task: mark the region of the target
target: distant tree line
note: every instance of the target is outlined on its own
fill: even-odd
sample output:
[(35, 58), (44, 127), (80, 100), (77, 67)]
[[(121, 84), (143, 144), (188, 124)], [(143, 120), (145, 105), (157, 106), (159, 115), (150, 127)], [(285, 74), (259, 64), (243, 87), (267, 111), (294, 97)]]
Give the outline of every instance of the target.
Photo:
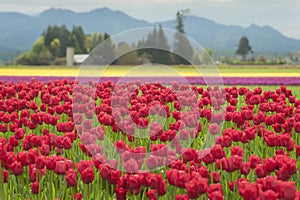
[[(137, 42), (137, 44), (128, 44), (125, 42), (120, 42), (119, 44), (115, 44), (112, 40), (104, 43), (108, 46), (100, 53), (104, 53), (103, 57), (115, 55), (121, 52), (128, 52), (117, 59), (111, 64), (127, 65), (149, 63), (155, 63), (171, 65), (172, 64), (190, 64), (191, 61), (195, 61), (199, 63), (201, 59), (199, 53), (194, 51), (187, 38), (184, 34), (184, 27), (183, 20), (185, 15), (185, 11), (178, 11), (176, 16), (177, 22), (177, 32), (174, 36), (174, 44), (169, 44), (162, 27), (154, 27), (152, 31), (144, 38)], [(35, 42), (32, 48), (29, 52), (26, 52), (17, 57), (16, 64), (31, 65), (58, 65), (65, 64), (66, 48), (69, 47), (74, 47), (75, 54), (88, 54), (100, 43), (111, 38), (107, 33), (99, 33), (85, 34), (81, 26), (74, 26), (70, 32), (63, 24), (62, 26), (49, 26)]]
[[(152, 29), (146, 37), (138, 41), (137, 44), (129, 44), (125, 42), (115, 43), (107, 33), (99, 33), (85, 34), (81, 26), (74, 26), (70, 31), (64, 25), (60, 26), (49, 26), (35, 42), (29, 52), (26, 52), (17, 57), (16, 64), (29, 65), (64, 65), (66, 62), (66, 51), (67, 47), (74, 47), (75, 54), (89, 54), (100, 43), (104, 44), (96, 49), (101, 53), (101, 57), (94, 57), (99, 60), (95, 60), (96, 64), (101, 64), (136, 65), (138, 64), (153, 63), (168, 65), (182, 65), (210, 63), (214, 59), (214, 49), (206, 49), (207, 54), (197, 51), (193, 48), (185, 34), (184, 25), (184, 19), (189, 10), (179, 10), (176, 15), (176, 32), (173, 37), (173, 43), (170, 44), (161, 25)], [(259, 55), (256, 61), (253, 55), (253, 51), (247, 36), (240, 37), (235, 54), (241, 56), (234, 60), (232, 57), (221, 56), (218, 62), (230, 64), (283, 64), (284, 60), (280, 56), (276, 59), (267, 60), (263, 55)], [(115, 57), (119, 57), (111, 63), (105, 63), (106, 60), (110, 62)], [(123, 54), (124, 51), (128, 53)]]
[(75, 54), (84, 54), (88, 53), (100, 43), (110, 37), (107, 33), (94, 33), (86, 35), (83, 30), (81, 26), (74, 26), (70, 32), (64, 25), (60, 26), (54, 26), (48, 26), (47, 30), (37, 39), (33, 45), (32, 49), (28, 52), (26, 52), (17, 57), (16, 62), (17, 64), (32, 65), (49, 65), (53, 64), (59, 65), (65, 63), (66, 47), (74, 47), (75, 51)]

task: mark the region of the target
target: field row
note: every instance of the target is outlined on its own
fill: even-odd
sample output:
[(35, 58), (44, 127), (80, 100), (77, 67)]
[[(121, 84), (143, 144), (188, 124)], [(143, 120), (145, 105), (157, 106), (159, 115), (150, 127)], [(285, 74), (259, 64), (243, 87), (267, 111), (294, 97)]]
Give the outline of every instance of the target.
[(45, 83), (32, 80), (27, 83), (0, 83), (0, 173), (0, 199), (16, 200), (23, 199), (70, 199), (74, 200), (107, 199), (135, 199), (166, 200), (207, 199), (216, 200), (227, 199), (266, 200), (273, 199), (294, 200), (300, 198), (300, 105), (299, 89), (295, 87), (239, 87), (231, 86), (227, 88), (194, 86), (174, 82), (168, 86), (160, 83), (152, 83), (130, 82), (118, 84), (108, 81), (101, 83), (58, 80)]
[(32, 66), (16, 66), (14, 67), (0, 66), (0, 76), (68, 76), (73, 77), (79, 74), (85, 74), (93, 77), (96, 71), (96, 76), (109, 76), (107, 77), (116, 76), (141, 76), (141, 74), (144, 76), (170, 76), (170, 71), (172, 76), (182, 76), (186, 77), (193, 76), (210, 76), (233, 77), (295, 77), (300, 76), (300, 68), (296, 67), (279, 68), (273, 67), (275, 68), (270, 67), (266, 68), (250, 66), (238, 68), (236, 67), (233, 68), (221, 67), (216, 68), (215, 66), (211, 67), (212, 68), (204, 67), (198, 68), (199, 71), (192, 67), (178, 67), (180, 66), (167, 67), (167, 69), (162, 70), (162, 68), (157, 69), (152, 66), (142, 67), (142, 69), (136, 70), (132, 70), (138, 67), (126, 66), (110, 66), (106, 69), (103, 67), (98, 67), (97, 70), (85, 67), (81, 68), (86, 70), (79, 71), (79, 67), (73, 68), (62, 67)]

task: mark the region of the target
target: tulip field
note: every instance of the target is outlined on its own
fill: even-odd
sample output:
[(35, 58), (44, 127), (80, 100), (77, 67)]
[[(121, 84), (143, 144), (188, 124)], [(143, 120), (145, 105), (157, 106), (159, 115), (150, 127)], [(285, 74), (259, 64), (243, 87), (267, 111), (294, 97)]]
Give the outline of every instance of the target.
[(280, 78), (264, 78), (263, 85), (255, 85), (255, 80), (248, 84), (245, 79), (229, 78), (223, 80), (236, 81), (236, 85), (224, 83), (228, 86), (205, 86), (197, 79), (190, 85), (174, 82), (166, 84), (159, 83), (133, 82), (119, 84), (108, 78), (101, 82), (89, 81), (83, 84), (76, 80), (59, 77), (52, 78), (44, 77), (35, 80), (21, 77), (17, 80), (3, 74), (0, 87), (0, 200), (18, 200), (28, 199), (32, 200), (49, 199), (71, 200), (142, 199), (180, 200), (193, 199), (208, 200), (234, 199), (257, 200), (293, 200), (300, 199), (300, 91), (298, 85), (299, 80), (293, 76), (282, 78), (280, 85), (269, 85)]

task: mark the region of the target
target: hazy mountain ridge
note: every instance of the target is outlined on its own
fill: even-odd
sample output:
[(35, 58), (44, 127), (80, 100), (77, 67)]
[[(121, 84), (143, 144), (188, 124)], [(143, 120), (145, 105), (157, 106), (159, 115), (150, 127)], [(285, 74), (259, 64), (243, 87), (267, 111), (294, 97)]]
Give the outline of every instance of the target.
[[(176, 21), (172, 20), (152, 23), (134, 18), (121, 11), (114, 11), (108, 8), (101, 8), (86, 12), (77, 13), (66, 9), (55, 9), (51, 8), (35, 16), (30, 16), (15, 12), (0, 12), (0, 52), (15, 51), (22, 51), (30, 49), (33, 43), (49, 25), (65, 25), (70, 29), (74, 26), (79, 25), (83, 27), (85, 33), (100, 32), (106, 32), (110, 34), (116, 34), (129, 29), (161, 25), (165, 28), (175, 29)], [(234, 52), (241, 36), (247, 36), (255, 52), (261, 52), (279, 54), (284, 54), (300, 50), (300, 40), (290, 38), (285, 36), (278, 31), (269, 26), (265, 26), (261, 27), (254, 24), (247, 27), (220, 24), (212, 20), (192, 15), (185, 18), (185, 29), (187, 34), (206, 48), (211, 48), (217, 51), (223, 51)]]

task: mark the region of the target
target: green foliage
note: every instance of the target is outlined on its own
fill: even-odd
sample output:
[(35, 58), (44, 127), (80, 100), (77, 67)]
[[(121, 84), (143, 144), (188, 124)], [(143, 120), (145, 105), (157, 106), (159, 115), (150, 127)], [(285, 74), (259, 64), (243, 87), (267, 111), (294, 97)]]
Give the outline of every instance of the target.
[(246, 61), (246, 56), (250, 53), (252, 52), (252, 48), (249, 43), (249, 41), (247, 37), (243, 36), (240, 40), (239, 43), (237, 51), (236, 49), (236, 54), (239, 55), (241, 55), (243, 57), (243, 61)]
[[(55, 26), (49, 26), (45, 34), (45, 40), (44, 42), (47, 48), (52, 48), (53, 46), (58, 49), (54, 51), (53, 48), (51, 51), (51, 52), (54, 57), (64, 57), (66, 54), (66, 48), (71, 46), (75, 46), (75, 42), (74, 38), (71, 33), (66, 27), (67, 26), (62, 25), (61, 27)], [(59, 41), (59, 46), (57, 46), (58, 44), (56, 39), (60, 40)], [(54, 44), (53, 45), (53, 41), (56, 40)], [(52, 47), (51, 46), (52, 43)]]
[(53, 57), (49, 51), (45, 51), (38, 54), (31, 52), (27, 52), (22, 54), (18, 56), (15, 62), (19, 65), (50, 65), (53, 59)]
[(226, 56), (221, 56), (220, 58), (220, 62), (223, 63), (228, 63), (228, 59), (229, 60)]
[(54, 57), (60, 57), (60, 51), (61, 43), (59, 38), (54, 38), (51, 42), (49, 48), (49, 49), (51, 53)]
[(45, 46), (44, 41), (44, 36), (39, 37), (37, 40), (34, 44), (30, 52), (26, 52), (18, 56), (15, 62), (17, 63), (15, 64), (30, 65), (50, 65), (53, 59), (53, 55), (47, 47)]
[(88, 53), (94, 49), (97, 45), (104, 41), (104, 35), (100, 33), (92, 33), (91, 35), (87, 35), (86, 38), (86, 45), (87, 51)]
[(114, 54), (114, 45), (112, 41), (109, 40), (110, 36), (107, 34), (98, 33), (94, 33), (90, 35), (85, 35), (83, 29), (79, 26), (75, 26), (71, 32), (64, 26), (48, 26), (47, 30), (43, 33), (41, 37), (37, 39), (32, 48), (30, 52), (27, 52), (20, 55), (17, 58), (15, 62), (18, 64), (29, 65), (48, 65), (52, 64), (59, 65), (63, 65), (66, 63), (65, 60), (66, 51), (67, 47), (74, 47), (75, 51), (75, 54), (83, 54), (88, 53), (99, 44), (106, 39), (109, 41), (105, 47), (106, 51), (102, 51), (102, 53), (106, 53), (105, 57), (112, 57)]
[(231, 64), (235, 63), (234, 62), (233, 58), (230, 56), (228, 59), (228, 63)]
[(278, 58), (278, 59), (277, 63), (280, 64), (285, 64), (287, 62), (282, 58), (283, 57), (279, 55)]
[(264, 56), (263, 55), (259, 55), (258, 59), (257, 60), (258, 63), (262, 63), (263, 64), (267, 62)]
[(37, 39), (35, 43), (34, 43), (31, 51), (34, 53), (39, 54), (43, 52), (47, 51), (47, 49), (44, 43), (45, 43), (44, 40), (45, 40), (44, 36), (41, 36), (41, 37)]
[[(116, 64), (123, 65), (137, 65), (138, 63), (138, 54), (134, 47), (130, 47), (127, 43), (123, 42), (119, 43), (116, 50), (117, 54), (118, 55), (122, 55), (117, 59)], [(127, 52), (129, 53), (124, 53)]]
[(66, 63), (66, 58), (64, 57), (62, 58), (55, 58), (51, 63), (51, 65), (65, 65)]

